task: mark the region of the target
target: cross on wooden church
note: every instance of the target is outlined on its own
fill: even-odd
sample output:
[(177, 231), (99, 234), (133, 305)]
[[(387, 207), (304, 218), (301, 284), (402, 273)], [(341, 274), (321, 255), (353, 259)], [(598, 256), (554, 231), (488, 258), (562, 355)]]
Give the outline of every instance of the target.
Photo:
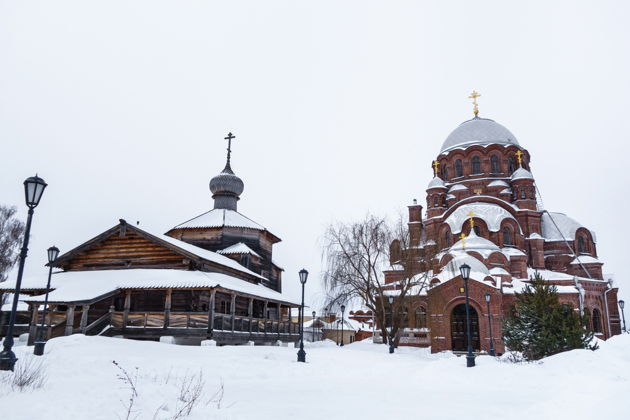
[(228, 146), (227, 150), (228, 152), (227, 157), (227, 161), (228, 165), (230, 163), (231, 149), (231, 143), (232, 139), (236, 138), (230, 131), (227, 136), (223, 139), (228, 140)]

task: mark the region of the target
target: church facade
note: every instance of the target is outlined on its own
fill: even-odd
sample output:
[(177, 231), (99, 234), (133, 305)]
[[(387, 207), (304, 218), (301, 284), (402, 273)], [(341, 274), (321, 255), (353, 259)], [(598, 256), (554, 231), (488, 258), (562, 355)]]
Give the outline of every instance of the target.
[[(168, 337), (183, 344), (199, 344), (202, 340), (213, 339), (219, 344), (272, 343), (278, 341), (295, 342), (299, 335), (299, 325), (291, 320), (291, 309), (300, 307), (282, 294), (282, 269), (273, 261), (273, 246), (281, 240), (264, 227), (237, 211), (237, 204), (244, 189), (244, 183), (231, 169), (231, 141), (234, 137), (230, 133), (226, 139), (230, 142), (225, 168), (209, 182), (214, 205), (211, 210), (175, 226), (164, 234), (152, 232), (121, 219), (118, 224), (57, 258), (52, 264), (54, 271), (49, 292), (45, 333), (48, 338), (77, 333), (152, 340)], [(35, 339), (39, 325), (44, 322), (42, 312), (46, 296), (46, 276), (23, 279), (20, 316), (28, 325), (22, 325), (30, 334), (30, 343)], [(14, 286), (8, 282), (0, 284), (0, 293), (12, 293)]]
[[(523, 290), (529, 279), (537, 273), (544, 279), (556, 286), (563, 302), (580, 311), (588, 311), (595, 337), (606, 339), (621, 332), (616, 288), (612, 280), (604, 276), (597, 250), (597, 239), (594, 232), (565, 214), (548, 211), (542, 207), (536, 180), (532, 172), (530, 154), (507, 128), (490, 119), (479, 117), (474, 92), (474, 118), (460, 124), (444, 141), (432, 165), (434, 176), (426, 189), (426, 212), (423, 218), (423, 206), (415, 201), (408, 209), (411, 247), (435, 256), (430, 263), (431, 268), (427, 275), (428, 283), (419, 296), (406, 298), (404, 329), (400, 335), (400, 345), (430, 346), (433, 352), (448, 350), (465, 351), (467, 346), (464, 284), (458, 268), (465, 263), (471, 267), (469, 287), (472, 327), (472, 346), (477, 351), (488, 351), (492, 340), (498, 354), (506, 351), (500, 338), (503, 318), (509, 311), (515, 300), (515, 294)], [(403, 270), (395, 268), (386, 272), (386, 280), (393, 292)]]

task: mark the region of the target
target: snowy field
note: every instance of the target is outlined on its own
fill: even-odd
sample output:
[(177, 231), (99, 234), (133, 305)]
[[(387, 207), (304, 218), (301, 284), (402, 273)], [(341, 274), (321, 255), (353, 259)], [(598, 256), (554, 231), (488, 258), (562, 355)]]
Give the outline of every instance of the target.
[[(81, 419), (286, 419), (379, 419), (413, 418), (436, 419), (561, 419), (626, 418), (630, 409), (630, 333), (603, 343), (598, 351), (574, 351), (554, 356), (538, 363), (510, 364), (485, 356), (477, 358), (477, 368), (465, 369), (465, 359), (448, 354), (431, 355), (424, 349), (401, 348), (395, 355), (389, 355), (385, 346), (359, 342), (342, 348), (328, 342), (307, 347), (307, 364), (296, 363), (296, 349), (289, 347), (191, 347), (168, 344), (76, 335), (52, 340), (47, 346), (43, 364), (46, 374), (46, 383), (40, 389), (23, 391), (12, 390), (6, 382), (7, 372), (0, 373), (0, 403), (3, 408), (3, 419), (21, 420), (45, 418)], [(133, 390), (120, 378), (122, 371), (113, 364), (114, 359), (134, 380), (137, 393), (128, 417), (127, 408)], [(31, 359), (32, 347), (15, 347), (21, 362)], [(196, 390), (200, 394), (187, 418), (187, 404)]]

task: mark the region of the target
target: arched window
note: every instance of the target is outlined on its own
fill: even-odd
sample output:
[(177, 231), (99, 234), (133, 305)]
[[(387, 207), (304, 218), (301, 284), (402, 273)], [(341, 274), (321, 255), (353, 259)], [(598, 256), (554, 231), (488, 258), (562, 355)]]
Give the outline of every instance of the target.
[(499, 159), (496, 155), (492, 155), (491, 158), (491, 172), (497, 174), (495, 173), (500, 173), (500, 170)]
[(442, 196), (442, 207), (446, 207), (445, 208), (447, 207), (447, 203), (446, 196)]
[(586, 242), (584, 238), (585, 237), (581, 235), (579, 236), (578, 237), (578, 252), (581, 253), (586, 253)]
[(601, 333), (602, 331), (601, 314), (599, 310), (600, 309), (594, 308), (592, 312), (592, 319), (593, 331), (596, 333)]
[(472, 174), (480, 174), (481, 172), (481, 167), (480, 160), (479, 156), (474, 156), (472, 159)]
[(526, 199), (527, 195), (526, 194), (526, 190), (527, 189), (523, 188), (521, 190), (521, 199)]
[(448, 181), (449, 179), (448, 168), (445, 163), (442, 167), (442, 177), (444, 181)]
[(480, 229), (476, 224), (474, 227), (473, 225), (473, 229), (475, 233), (477, 236), (481, 236)]
[(436, 194), (436, 196), (434, 196), (434, 207), (438, 207), (439, 205), (439, 198)]
[(462, 177), (463, 175), (463, 167), (462, 162), (459, 158), (457, 161), (456, 159), (455, 165), (456, 177)]
[(516, 201), (518, 198), (518, 188), (514, 187), (513, 190), (513, 201)]
[(512, 174), (516, 169), (516, 162), (514, 158), (515, 157), (509, 157), (508, 162), (509, 169), (509, 173)]
[(449, 232), (448, 230), (444, 232), (444, 248), (450, 247), (451, 245), (451, 237), (450, 230)]
[(427, 317), (426, 310), (424, 307), (420, 307), (416, 310), (415, 317), (415, 328), (427, 328)]
[(513, 245), (512, 238), (512, 234), (510, 228), (506, 226), (506, 227), (503, 228), (503, 242), (504, 246)]

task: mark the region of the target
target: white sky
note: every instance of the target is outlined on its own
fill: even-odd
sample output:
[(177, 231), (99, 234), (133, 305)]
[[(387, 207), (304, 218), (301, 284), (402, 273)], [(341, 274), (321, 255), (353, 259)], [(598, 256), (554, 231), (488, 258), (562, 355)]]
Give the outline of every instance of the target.
[(298, 298), (297, 271), (304, 266), (312, 272), (307, 287), (308, 302), (315, 302), (319, 292), (320, 238), (329, 221), (360, 219), (367, 211), (394, 216), (415, 197), (423, 202), (433, 160), (448, 133), (472, 114), (468, 93), (474, 89), (481, 92), (480, 114), (506, 126), (532, 155), (532, 168), (547, 209), (566, 213), (597, 232), (599, 255), (629, 301), (628, 228), (623, 220), (628, 206), (628, 114), (630, 110), (629, 3), (621, 1), (576, 2), (434, 1), (158, 1), (0, 1), (0, 142), (0, 203), (18, 206), (25, 217), (22, 181), (36, 172), (50, 184), (35, 215), (27, 274), (44, 270), (45, 249), (54, 243), (64, 252), (117, 223), (120, 217), (161, 232), (212, 207), (207, 182), (224, 167), (226, 132), (235, 132), (233, 168), (246, 184), (238, 209), (282, 238), (273, 255), (285, 269), (284, 288), (291, 296)]

